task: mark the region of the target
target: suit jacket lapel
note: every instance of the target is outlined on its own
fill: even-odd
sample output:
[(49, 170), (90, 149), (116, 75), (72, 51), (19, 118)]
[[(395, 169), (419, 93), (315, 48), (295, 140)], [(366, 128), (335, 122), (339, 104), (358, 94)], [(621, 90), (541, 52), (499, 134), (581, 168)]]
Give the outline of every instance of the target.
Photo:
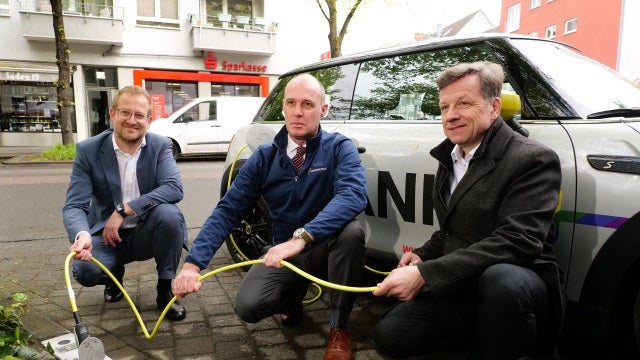
[(447, 215), (454, 208), (456, 204), (463, 196), (470, 189), (488, 173), (497, 166), (494, 158), (490, 158), (483, 161), (478, 161), (474, 166), (470, 166), (468, 170), (462, 178), (452, 194), (447, 207)]
[[(503, 124), (503, 120), (499, 117), (490, 128), (475, 154), (467, 171), (460, 181), (450, 198), (447, 209), (447, 216), (461, 198), (461, 197), (488, 173), (494, 169), (497, 165), (497, 161), (501, 158), (508, 141), (512, 135), (512, 130)], [(491, 142), (491, 146), (487, 145)]]
[(112, 143), (111, 136), (107, 136), (100, 149), (100, 161), (112, 194), (113, 200), (115, 204), (122, 202), (122, 193), (120, 179), (119, 168), (114, 149)]
[(151, 145), (147, 137), (146, 145), (140, 149), (140, 155), (136, 165), (137, 180), (140, 192), (140, 194), (145, 194), (151, 191), (149, 182), (151, 178), (150, 174), (146, 174), (149, 170), (149, 166), (146, 166), (146, 158)]

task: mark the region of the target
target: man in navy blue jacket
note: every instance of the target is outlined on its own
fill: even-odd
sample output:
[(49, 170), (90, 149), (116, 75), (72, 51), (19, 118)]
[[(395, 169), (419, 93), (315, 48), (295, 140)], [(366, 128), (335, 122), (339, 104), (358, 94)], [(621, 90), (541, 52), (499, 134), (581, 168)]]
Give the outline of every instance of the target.
[[(323, 85), (309, 73), (292, 78), (285, 88), (283, 103), (285, 125), (276, 136), (273, 143), (260, 146), (245, 163), (232, 185), (206, 221), (194, 242), (181, 271), (174, 282), (174, 292), (178, 298), (197, 291), (203, 286), (197, 280), (234, 225), (253, 207), (261, 196), (266, 200), (272, 222), (273, 244), (264, 255), (264, 266), (253, 266), (241, 284), (237, 295), (235, 311), (242, 320), (254, 323), (274, 314), (280, 314), (284, 326), (296, 325), (302, 319), (302, 302), (307, 290), (308, 281), (288, 269), (282, 267), (280, 261), (284, 259), (305, 271), (338, 284), (357, 286), (362, 280), (364, 261), (364, 233), (356, 217), (365, 207), (367, 202), (365, 173), (355, 146), (351, 140), (338, 133), (327, 133), (320, 128), (320, 120), (328, 111)], [(324, 359), (350, 359), (352, 354), (350, 334), (346, 328), (355, 297), (352, 293), (334, 291), (331, 295), (331, 333)]]

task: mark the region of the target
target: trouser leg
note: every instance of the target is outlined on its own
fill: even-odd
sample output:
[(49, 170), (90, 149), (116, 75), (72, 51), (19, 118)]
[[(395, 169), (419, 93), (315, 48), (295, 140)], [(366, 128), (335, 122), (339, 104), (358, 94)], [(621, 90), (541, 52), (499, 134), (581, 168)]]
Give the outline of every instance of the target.
[[(284, 313), (288, 313), (291, 308), (301, 302), (306, 294), (308, 282), (302, 277), (285, 267), (279, 268), (268, 267), (261, 264), (257, 264), (252, 266), (241, 283), (236, 296), (236, 304), (234, 309), (237, 315), (245, 322), (254, 323), (274, 314)], [(299, 264), (295, 263), (294, 259), (289, 260), (289, 262), (299, 267)]]
[(130, 233), (122, 246), (118, 246), (125, 263), (136, 261), (143, 261), (151, 258), (155, 258), (157, 274), (159, 279), (174, 279), (177, 270), (183, 246), (186, 242), (187, 235), (186, 224), (183, 215), (177, 206), (173, 204), (160, 204), (147, 214)]
[(404, 357), (423, 354), (428, 352), (441, 351), (460, 346), (467, 346), (473, 340), (475, 319), (475, 299), (466, 295), (448, 298), (436, 298), (430, 293), (424, 293), (409, 301), (400, 302), (383, 315), (376, 326), (374, 333), (374, 341), (377, 349), (380, 353), (392, 357)]
[(477, 333), (480, 351), (483, 360), (498, 359), (513, 359), (524, 354), (533, 344), (538, 330), (547, 317), (548, 299), (548, 291), (542, 279), (531, 269), (509, 264), (498, 264), (487, 268), (479, 279), (478, 288), (479, 299)]
[[(287, 268), (272, 268), (260, 265), (251, 268), (242, 282), (238, 291), (235, 310), (239, 317), (247, 322), (256, 322), (268, 316), (280, 313), (288, 313), (291, 308), (301, 302), (306, 294), (309, 281)], [(361, 284), (364, 265), (364, 234), (358, 221), (354, 220), (335, 236), (327, 241), (315, 244), (305, 249), (298, 256), (286, 260), (293, 265), (313, 275), (341, 285), (357, 286)], [(337, 291), (332, 291), (331, 298), (331, 320), (332, 326), (346, 327), (356, 294)]]
[[(329, 282), (349, 286), (361, 286), (363, 277), (365, 252), (364, 243), (364, 233), (358, 220), (353, 220), (344, 227), (338, 234), (327, 241), (325, 248), (318, 248), (317, 252), (322, 252), (323, 256), (314, 256), (313, 249), (308, 261), (310, 270), (313, 274), (322, 278), (327, 278)], [(348, 292), (330, 289), (330, 319), (331, 327), (337, 327), (346, 328), (357, 294), (353, 292)]]

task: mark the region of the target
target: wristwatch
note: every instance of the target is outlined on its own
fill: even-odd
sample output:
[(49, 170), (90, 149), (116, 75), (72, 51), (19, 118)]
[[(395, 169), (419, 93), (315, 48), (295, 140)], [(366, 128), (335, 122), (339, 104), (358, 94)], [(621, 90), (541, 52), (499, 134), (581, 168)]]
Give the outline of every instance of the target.
[(121, 215), (124, 219), (125, 218), (129, 215), (126, 214), (124, 204), (120, 203), (121, 204), (116, 205), (115, 209), (117, 213)]
[(305, 241), (306, 245), (308, 245), (313, 241), (309, 233), (303, 228), (297, 228), (293, 233), (293, 237), (296, 238), (301, 238)]

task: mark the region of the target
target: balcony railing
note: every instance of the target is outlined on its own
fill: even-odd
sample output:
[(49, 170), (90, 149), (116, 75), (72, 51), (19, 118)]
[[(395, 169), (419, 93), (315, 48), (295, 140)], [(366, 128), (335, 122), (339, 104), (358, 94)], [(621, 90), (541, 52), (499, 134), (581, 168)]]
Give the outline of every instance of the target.
[[(71, 43), (104, 44), (122, 46), (123, 34), (124, 13), (123, 8), (119, 7), (85, 3), (79, 3), (78, 6), (63, 8), (64, 21), (66, 40)], [(36, 41), (55, 41), (51, 17), (52, 13), (51, 5), (48, 0), (19, 0), (15, 2), (21, 15), (22, 34), (26, 39)]]
[[(251, 53), (261, 55), (273, 55), (276, 51), (276, 45), (277, 23), (267, 21), (266, 19), (258, 17), (252, 19), (248, 17), (234, 16), (227, 14), (220, 13), (213, 16), (194, 14), (190, 14), (190, 19), (193, 43), (193, 50), (202, 50), (221, 51), (241, 53)], [(242, 47), (238, 46), (242, 43)]]

